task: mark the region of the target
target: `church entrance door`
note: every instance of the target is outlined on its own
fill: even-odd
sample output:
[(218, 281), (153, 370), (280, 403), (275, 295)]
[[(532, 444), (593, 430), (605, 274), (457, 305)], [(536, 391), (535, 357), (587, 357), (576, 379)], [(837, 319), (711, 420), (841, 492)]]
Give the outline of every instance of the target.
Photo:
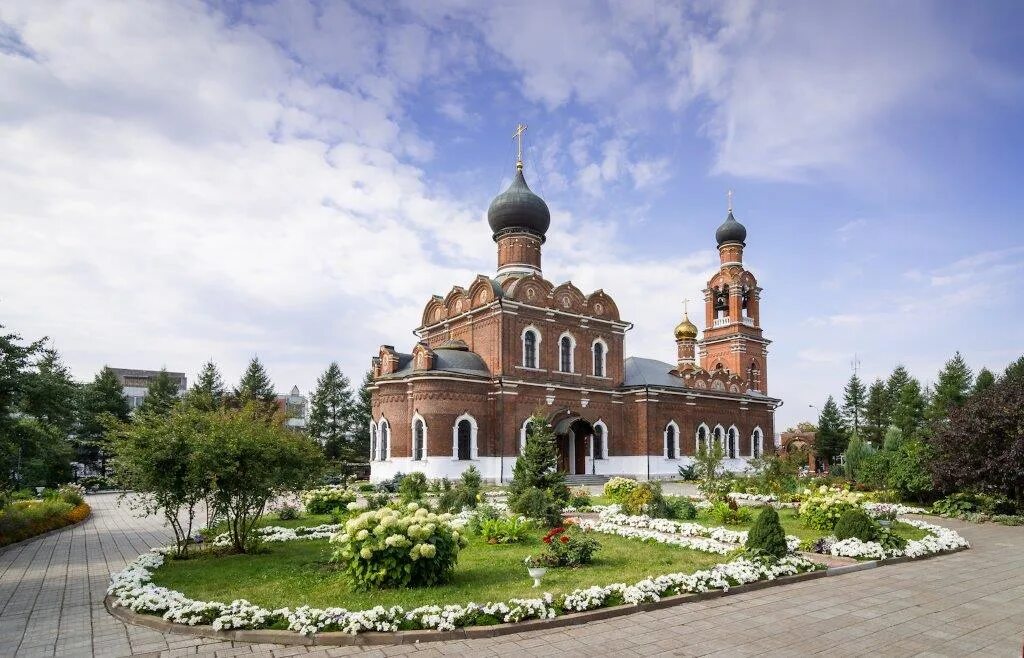
[[(552, 424), (554, 431), (557, 450), (557, 467), (559, 471), (572, 475), (587, 474), (587, 458), (589, 454), (593, 431), (591, 423), (570, 410), (564, 410), (557, 414)], [(557, 416), (562, 416), (561, 420), (557, 420)]]

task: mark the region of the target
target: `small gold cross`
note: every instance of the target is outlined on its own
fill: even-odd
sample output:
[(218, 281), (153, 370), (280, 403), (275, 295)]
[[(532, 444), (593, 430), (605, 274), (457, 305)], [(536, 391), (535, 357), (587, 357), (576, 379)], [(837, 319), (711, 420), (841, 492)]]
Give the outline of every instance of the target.
[(521, 169), (522, 167), (522, 153), (523, 133), (528, 129), (526, 124), (518, 123), (513, 138), (513, 139), (517, 140), (517, 167)]

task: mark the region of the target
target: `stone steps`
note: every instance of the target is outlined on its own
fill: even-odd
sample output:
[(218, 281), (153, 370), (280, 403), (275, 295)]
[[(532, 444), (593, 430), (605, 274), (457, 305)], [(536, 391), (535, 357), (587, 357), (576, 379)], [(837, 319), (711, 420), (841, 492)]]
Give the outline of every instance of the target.
[(566, 483), (571, 486), (598, 486), (603, 484), (610, 480), (610, 476), (603, 475), (583, 474), (577, 475), (566, 475)]

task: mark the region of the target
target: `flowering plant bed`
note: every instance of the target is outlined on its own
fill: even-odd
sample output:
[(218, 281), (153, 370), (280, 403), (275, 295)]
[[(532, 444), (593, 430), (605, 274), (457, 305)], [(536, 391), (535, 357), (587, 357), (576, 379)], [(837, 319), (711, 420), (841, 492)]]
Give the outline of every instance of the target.
[(83, 521), (91, 514), (91, 507), (83, 502), (72, 504), (59, 499), (48, 499), (41, 501), (22, 501), (14, 503), (0, 511), (0, 547), (18, 542)]

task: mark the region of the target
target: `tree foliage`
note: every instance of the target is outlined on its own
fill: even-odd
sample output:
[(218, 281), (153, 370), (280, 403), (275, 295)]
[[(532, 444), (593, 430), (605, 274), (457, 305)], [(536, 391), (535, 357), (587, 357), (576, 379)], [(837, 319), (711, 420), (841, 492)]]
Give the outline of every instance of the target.
[(861, 433), (866, 439), (877, 446), (881, 446), (885, 432), (891, 421), (892, 403), (889, 392), (884, 381), (879, 378), (874, 381), (868, 389), (867, 398), (864, 409), (864, 424)]
[[(695, 471), (698, 484), (698, 488), (707, 500), (713, 503), (717, 501), (724, 501), (728, 491), (729, 483), (723, 466), (724, 454), (724, 449), (719, 441), (712, 440), (698, 446), (694, 459)], [(706, 444), (710, 442), (710, 447)]]
[(838, 406), (833, 397), (829, 396), (821, 411), (818, 423), (819, 428), (815, 440), (815, 451), (818, 457), (824, 459), (828, 464), (833, 464), (838, 456), (844, 452), (847, 446), (847, 432)]
[(312, 396), (308, 430), (310, 436), (323, 446), (328, 457), (332, 459), (342, 459), (346, 461), (359, 461), (365, 453), (357, 452), (355, 437), (357, 429), (354, 425), (355, 400), (348, 378), (344, 375), (336, 362), (332, 362), (318, 380), (316, 388)]
[(253, 357), (242, 376), (239, 384), (234, 393), (239, 405), (244, 406), (253, 402), (272, 404), (276, 402), (276, 393), (273, 385), (262, 363), (258, 357)]
[(200, 411), (213, 411), (223, 406), (226, 390), (220, 371), (211, 359), (205, 363), (196, 380), (186, 396), (186, 403), (191, 407)]
[(147, 393), (138, 409), (140, 413), (160, 415), (168, 415), (178, 402), (178, 389), (176, 384), (164, 367), (150, 381), (147, 389)]
[(985, 391), (953, 409), (948, 422), (939, 427), (931, 441), (935, 453), (931, 468), (935, 486), (943, 491), (970, 490), (1009, 496), (1020, 502), (1024, 497), (1024, 380), (1003, 378)]
[(128, 421), (130, 410), (121, 385), (115, 373), (108, 367), (104, 366), (91, 382), (83, 386), (82, 395), (80, 424), (76, 444), (79, 461), (96, 466), (105, 476), (108, 453), (106, 446), (107, 431), (113, 421)]
[[(513, 469), (513, 478), (509, 488), (509, 506), (514, 511), (543, 521), (553, 526), (560, 522), (562, 509), (569, 499), (569, 490), (565, 482), (565, 474), (557, 470), (557, 449), (553, 431), (542, 414), (536, 413), (531, 417), (523, 454), (517, 459)], [(542, 497), (544, 504), (538, 504)]]
[(974, 379), (971, 371), (960, 353), (956, 352), (939, 373), (928, 410), (928, 418), (933, 423), (933, 431), (939, 423), (944, 423), (954, 409), (960, 407), (968, 398)]
[(1019, 381), (1024, 381), (1024, 356), (1022, 356), (1015, 361), (1009, 364), (1002, 375), (1001, 379), (1015, 379)]
[(847, 447), (844, 453), (845, 473), (851, 480), (858, 482), (864, 481), (864, 474), (863, 470), (867, 461), (874, 451), (871, 446), (863, 441), (857, 432), (853, 432), (850, 436)]
[(993, 373), (985, 367), (983, 367), (978, 374), (973, 387), (971, 391), (971, 395), (977, 395), (985, 391), (995, 383), (996, 379)]
[(909, 439), (921, 437), (924, 427), (926, 401), (919, 382), (915, 379), (909, 378), (898, 390), (894, 401), (891, 419), (892, 424), (899, 428), (904, 438)]
[(361, 462), (365, 461), (370, 450), (369, 428), (372, 416), (371, 397), (373, 382), (372, 371), (367, 371), (365, 375), (355, 398), (351, 421), (354, 432), (352, 446), (355, 454), (354, 461)]
[(845, 422), (851, 428), (853, 432), (859, 432), (862, 420), (865, 414), (865, 408), (867, 400), (867, 391), (863, 383), (855, 372), (850, 378), (844, 389), (844, 395), (842, 408)]

